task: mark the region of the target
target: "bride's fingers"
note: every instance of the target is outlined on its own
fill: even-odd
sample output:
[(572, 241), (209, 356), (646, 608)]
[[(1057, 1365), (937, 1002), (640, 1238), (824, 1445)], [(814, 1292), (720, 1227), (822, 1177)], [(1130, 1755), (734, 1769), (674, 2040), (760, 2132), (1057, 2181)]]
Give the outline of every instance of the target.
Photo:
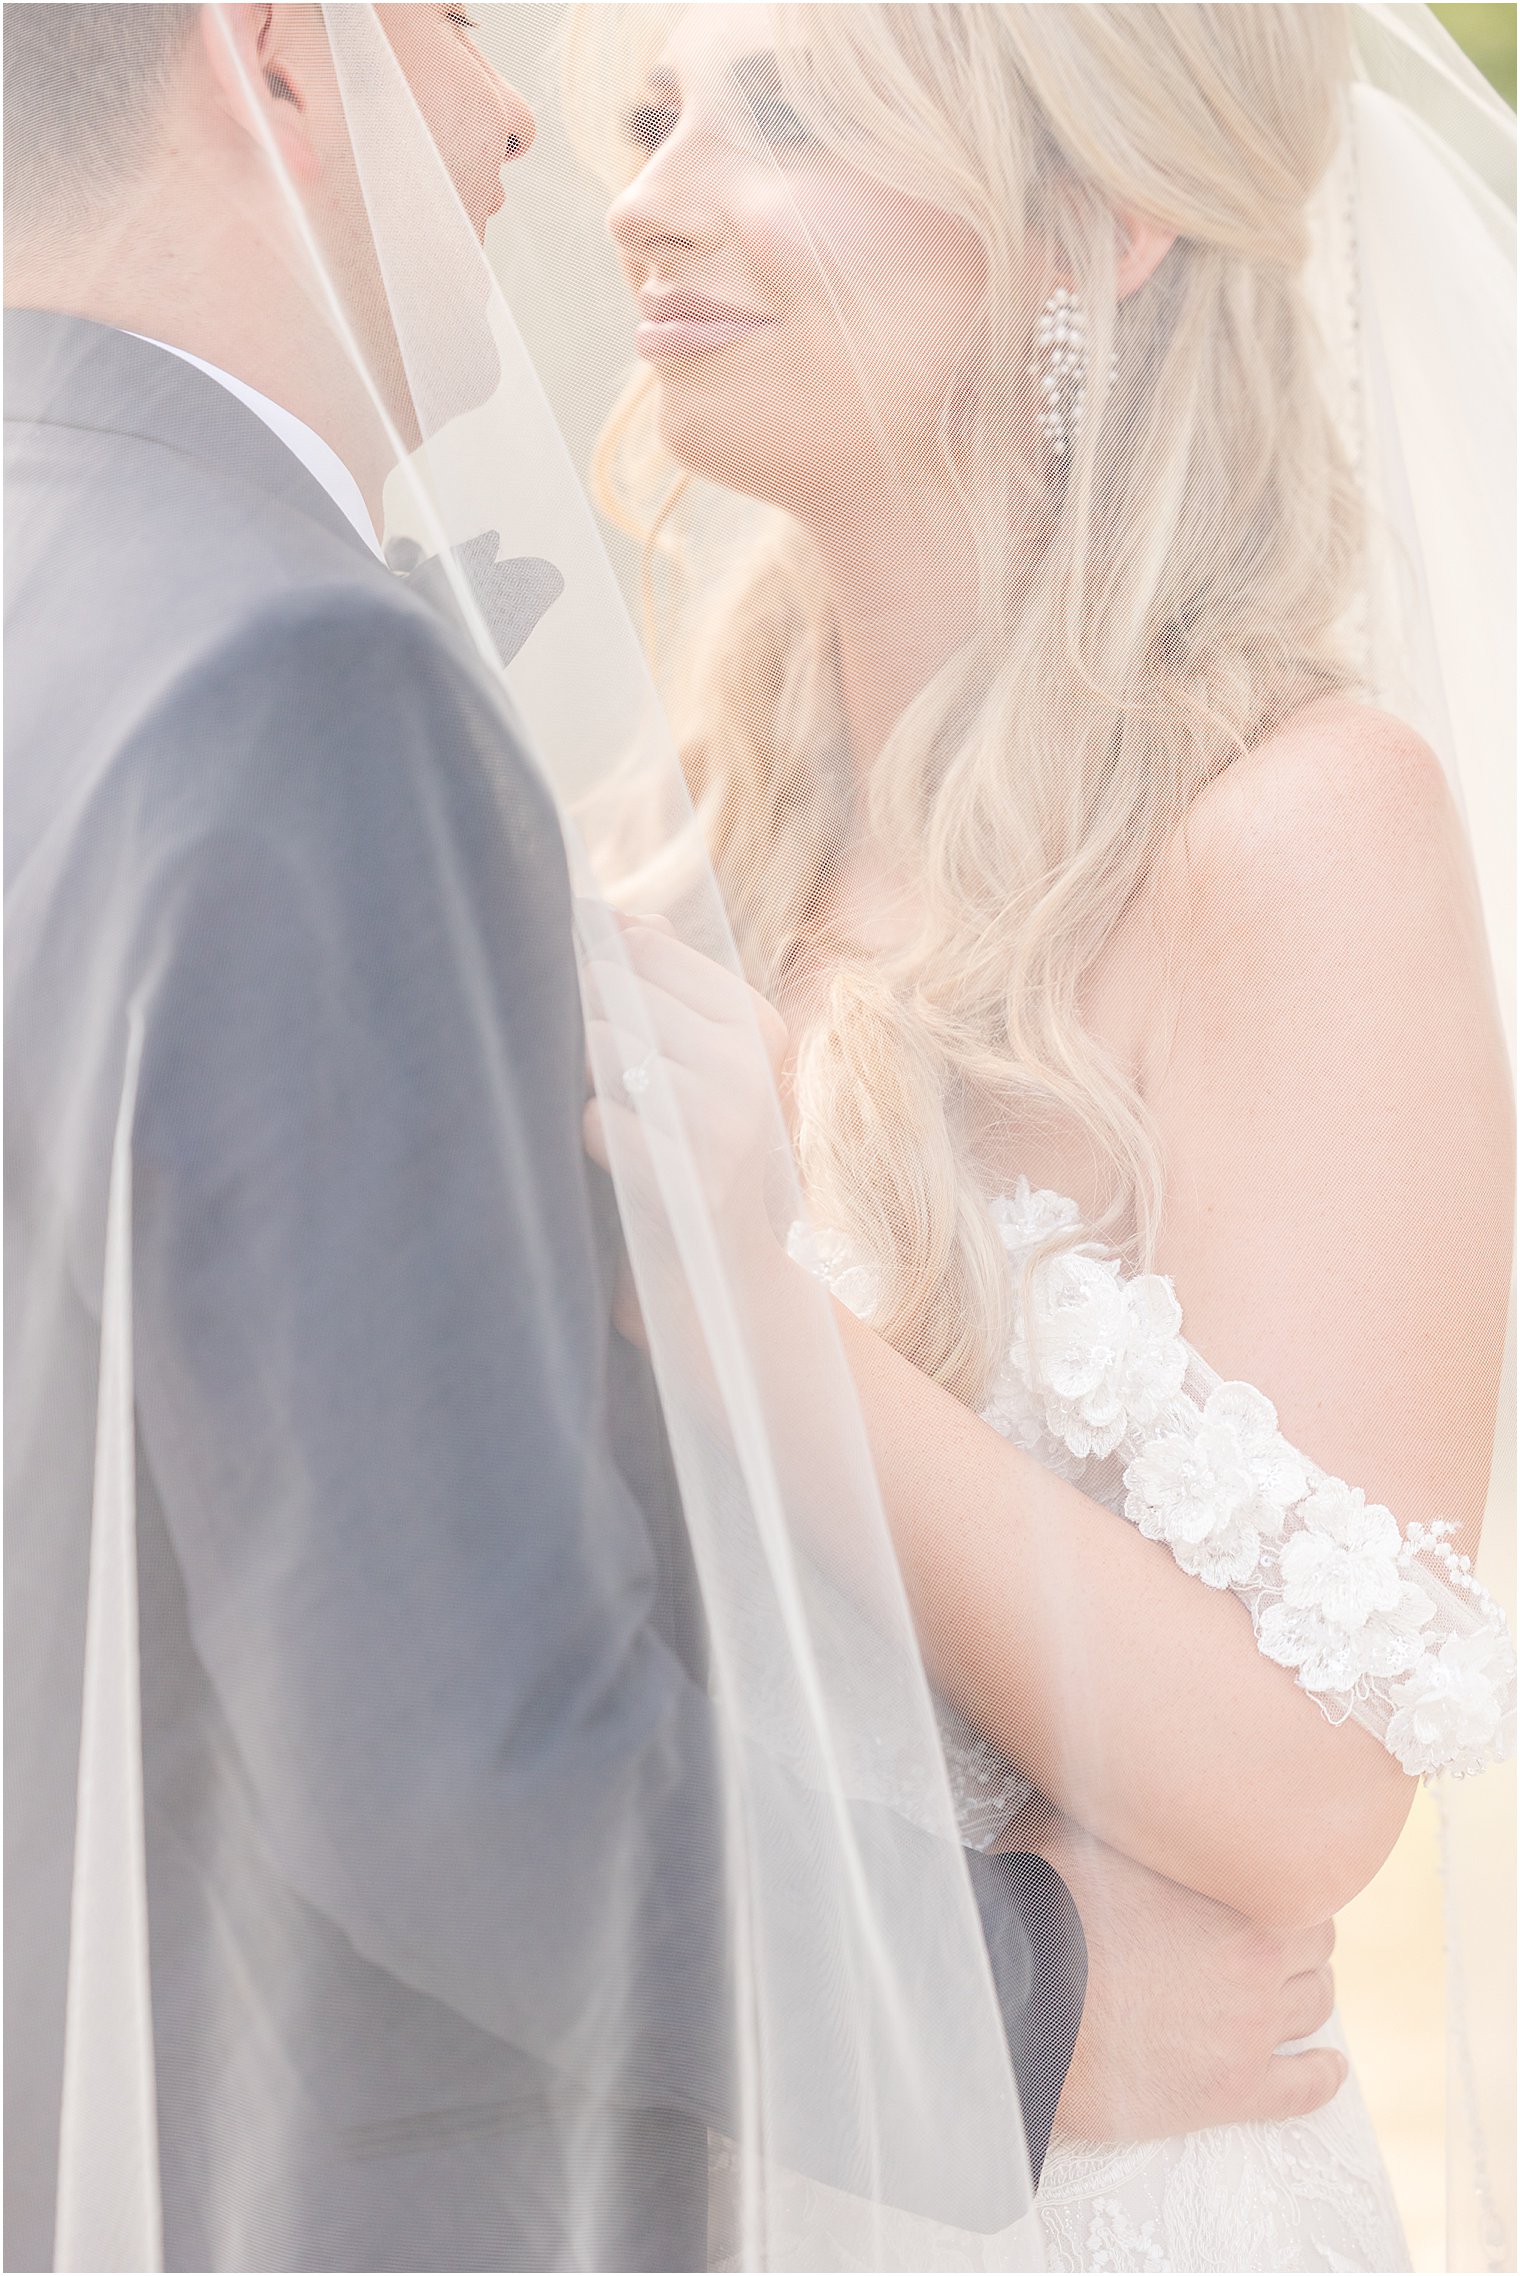
[(626, 1253), (619, 1261), (615, 1282), (612, 1310), (613, 1325), (626, 1341), (641, 1349), (648, 1350), (648, 1337), (640, 1302)]
[(589, 1009), (588, 1038), (594, 1032), (598, 1043), (613, 1042), (628, 1066), (640, 1062), (652, 1046), (664, 1058), (701, 1071), (732, 1060), (737, 1040), (677, 997), (643, 981), (629, 984), (627, 975), (621, 975), (623, 986), (600, 985), (600, 975)]
[(733, 971), (688, 946), (665, 924), (659, 929), (634, 921), (623, 932), (629, 970), (597, 956), (587, 960), (589, 985), (598, 1004), (615, 1017), (630, 984), (657, 988), (738, 1042), (753, 1035), (774, 1075), (785, 1059), (789, 1040), (785, 1022), (768, 1000)]
[(606, 1098), (593, 1098), (584, 1109), (582, 1121), (583, 1144), (589, 1158), (616, 1179), (620, 1201), (625, 1212), (631, 1207), (638, 1213), (653, 1211), (662, 1223), (665, 1215), (656, 1167), (650, 1146), (650, 1131), (643, 1116)]
[(641, 1100), (637, 1111), (633, 1105), (604, 1091), (591, 1098), (583, 1112), (582, 1131), (586, 1151), (602, 1168), (612, 1171), (615, 1162), (619, 1173), (634, 1172), (642, 1182), (649, 1180), (652, 1171), (651, 1144), (666, 1145), (681, 1126), (680, 1108), (670, 1109), (670, 1103), (652, 1095)]
[[(619, 1169), (635, 1157), (647, 1168), (653, 1148), (660, 1150), (662, 1165), (679, 1173), (701, 1172), (717, 1152), (730, 1152), (735, 1136), (731, 1096), (725, 1086), (660, 1054), (656, 1079), (650, 1046), (640, 1038), (621, 1038), (603, 1023), (590, 1024), (593, 1062), (605, 1072), (610, 1065), (616, 1070), (587, 1108), (600, 1110), (588, 1126), (603, 1152), (592, 1156), (608, 1168), (607, 1152), (620, 1144), (633, 1149), (633, 1155), (618, 1154)], [(647, 1068), (652, 1080), (630, 1100), (626, 1088), (628, 1074)]]
[(599, 1167), (610, 1171), (610, 1157), (602, 1102), (594, 1097), (584, 1108), (582, 1123), (583, 1144), (588, 1155)]
[(740, 976), (685, 944), (673, 933), (636, 925), (625, 931), (623, 938), (630, 960), (643, 979), (661, 987), (713, 1021), (728, 1021), (749, 1016), (749, 1002), (752, 992)]
[(1328, 1966), (1304, 1972), (1289, 1979), (1282, 1987), (1279, 2004), (1279, 2032), (1282, 2041), (1305, 2038), (1318, 2031), (1328, 2020), (1333, 2010), (1335, 1997), (1333, 1976)]
[(704, 1106), (709, 1109), (734, 1086), (725, 1079), (722, 1062), (714, 1055), (691, 1050), (691, 1064), (682, 1054), (690, 1040), (673, 1031), (673, 1022), (662, 1022), (651, 1040), (648, 1022), (634, 1033), (601, 1019), (589, 1019), (586, 1030), (594, 1089), (601, 1098), (625, 1109), (636, 1105), (647, 1126), (670, 1137), (694, 1114), (700, 1127)]
[(1345, 2057), (1333, 2048), (1314, 2048), (1294, 2055), (1274, 2056), (1267, 2066), (1257, 2106), (1249, 2115), (1270, 2121), (1280, 2121), (1306, 2116), (1331, 2101), (1346, 2078), (1348, 2067)]
[[(758, 1055), (750, 1038), (717, 1028), (660, 991), (647, 990), (640, 999), (638, 1025), (629, 1027), (605, 1017), (589, 1017), (586, 1032), (597, 1089), (626, 1101), (630, 1075), (644, 1109), (663, 1130), (672, 1131), (680, 1118), (691, 1133), (723, 1127), (731, 1135), (740, 1127), (755, 1135), (770, 1126), (779, 1143), (781, 1127), (774, 1072)], [(679, 1117), (671, 1111), (679, 1103)]]

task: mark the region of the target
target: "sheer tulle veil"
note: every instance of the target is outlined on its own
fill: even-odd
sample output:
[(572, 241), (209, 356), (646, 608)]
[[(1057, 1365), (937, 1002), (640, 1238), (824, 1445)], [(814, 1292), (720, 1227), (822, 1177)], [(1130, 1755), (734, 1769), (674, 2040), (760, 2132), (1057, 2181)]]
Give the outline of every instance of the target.
[[(735, 974), (742, 960), (641, 632), (640, 560), (590, 503), (587, 463), (627, 359), (627, 316), (603, 233), (605, 199), (570, 146), (554, 93), (563, 10), (484, 8), (484, 50), (545, 99), (539, 139), (484, 250), (374, 7), (341, 0), (320, 10), (366, 234), (358, 259), (300, 181), (283, 179), (289, 265), (357, 378), (393, 460), (384, 537), (394, 563), (435, 560), (437, 596), (504, 683), (562, 810), (612, 1174), (699, 1577), (716, 1731), (729, 1979), (739, 2069), (734, 2250), (741, 2266), (769, 2266), (810, 2140), (844, 2141), (849, 2188), (825, 2193), (813, 2267), (927, 2266), (924, 2222), (963, 2236), (966, 2266), (1041, 2266), (1019, 2100), (956, 1820), (940, 1715), (922, 1664), (833, 1312), (824, 1289), (784, 1366), (767, 1347), (744, 1253), (710, 1193), (713, 1138), (669, 1071), (614, 914), (630, 876), (689, 944)], [(1345, 635), (1366, 685), (1440, 752), (1466, 816), (1513, 1051), (1513, 121), (1422, 7), (1354, 8), (1357, 63), (1312, 212), (1307, 284), (1319, 317), (1322, 386), (1369, 518)], [(131, 1212), (135, 1044), (126, 1037), (111, 1183), (83, 1269), (56, 1228), (56, 1277), (88, 1271), (103, 1337), (89, 1570), (10, 1567), (10, 1588), (84, 1591), (87, 1605), (58, 2204), (60, 2268), (162, 2266), (142, 1806), (135, 1574)], [(1513, 1765), (1442, 1785), (1450, 1975), (1449, 2265), (1503, 2268), (1513, 2257)], [(641, 1957), (618, 1898), (653, 1875), (637, 1823), (622, 1823), (598, 1942), (599, 1996), (577, 2024), (575, 2061), (612, 2074), (642, 2021)], [(570, 2122), (545, 2151), (580, 2265), (596, 2266), (615, 2183)], [(226, 2155), (222, 2232), (230, 2255), (271, 2160), (300, 2154), (275, 2111), (220, 2112), (248, 2153)], [(810, 1215), (758, 1025), (739, 1041), (736, 1078), (766, 1100), (772, 1220), (802, 1228)], [(1481, 1559), (1487, 1586), (1503, 1602), (1514, 1592), (1512, 1359)], [(501, 564), (541, 563), (552, 602), (526, 636), (501, 616)], [(49, 1432), (48, 1390), (22, 1369), (13, 1375), (7, 1427), (35, 1445)], [(657, 9), (596, 8), (598, 38), (647, 46)], [(856, 318), (846, 248), (820, 246), (846, 339)], [(862, 1851), (852, 1806), (879, 1804), (880, 1846)], [(698, 576), (721, 575), (727, 525), (718, 512)], [(285, 1957), (272, 1922), (262, 1964), (277, 1983)], [(894, 158), (908, 186), (916, 157), (907, 121)], [(61, 1159), (80, 1142), (62, 1086)]]
[[(1424, 8), (1372, 7), (1357, 11), (1360, 66), (1348, 152), (1359, 339), (1354, 407), (1382, 538), (1381, 589), (1371, 617), (1374, 682), (1388, 706), (1419, 724), (1443, 758), (1468, 824), (1511, 1061), (1515, 1053), (1514, 816), (1514, 117)], [(1514, 2256), (1515, 1774), (1512, 1761), (1479, 1782), (1438, 1785), (1447, 1955), (1447, 2266), (1500, 2267)], [(1512, 1286), (1507, 1352), (1480, 1569), (1513, 1618), (1515, 1595), (1515, 1312)]]
[[(345, 5), (320, 12), (327, 60), (313, 74), (347, 123), (353, 179), (339, 188), (341, 224), (265, 140), (289, 272), (360, 388), (393, 464), (384, 540), (397, 567), (431, 559), (433, 596), (507, 685), (536, 755), (561, 798), (589, 1003), (595, 1090), (608, 1105), (613, 1175), (697, 1575), (713, 1735), (712, 1859), (715, 1950), (711, 2002), (732, 2069), (721, 2098), (738, 2168), (736, 2240), (747, 2264), (767, 2264), (776, 2192), (818, 2156), (833, 2184), (839, 2253), (856, 2265), (900, 2266), (917, 2215), (998, 2237), (1002, 2265), (1037, 2265), (1025, 2129), (989, 1953), (955, 1825), (937, 1727), (825, 1293), (777, 1368), (749, 1314), (745, 1272), (704, 1174), (709, 1141), (659, 1061), (647, 1010), (585, 847), (613, 761), (638, 748), (666, 802), (662, 827), (691, 832), (690, 811), (648, 668), (559, 424), (377, 10)], [(97, 2269), (164, 2266), (141, 1750), (133, 1346), (135, 1031), (126, 1038), (109, 1196), (100, 1195), (90, 1263), (103, 1330), (89, 1575), (62, 1573), (60, 1546), (31, 1534), (11, 1551), (11, 1589), (73, 1596), (82, 1624), (82, 1705), (57, 2190), (56, 2266)], [(631, 1805), (584, 1829), (596, 1855), (563, 1891), (566, 1904), (595, 1895), (571, 1985), (547, 1958), (538, 1991), (562, 2015), (550, 2058), (575, 2079), (628, 2080), (651, 2026), (651, 1942), (673, 1932), (649, 1897), (679, 1866)], [(244, 2239), (303, 2158), (297, 2104), (275, 2086), (232, 2088), (205, 2113), (220, 2147), (199, 2183), (218, 2264), (239, 2265)], [(546, 2104), (538, 2172), (546, 2224), (576, 2266), (614, 2265), (622, 2185), (573, 2096)], [(228, 1992), (245, 2046), (259, 2042), (270, 2003), (301, 1999), (297, 1956), (273, 1917), (256, 1928), (257, 1959)], [(735, 1079), (771, 1101), (776, 1211), (801, 1216), (762, 1042), (753, 1025), (735, 1038)], [(722, 904), (702, 863), (679, 912), (685, 937), (720, 963), (734, 960)], [(47, 1447), (50, 1390), (24, 1374), (10, 1386), (13, 1451)], [(35, 1229), (28, 1285), (62, 1287), (71, 1273), (65, 1223)], [(628, 1584), (610, 1561), (588, 1596), (588, 1617), (625, 1622)], [(64, 1081), (51, 1140), (72, 1159), (84, 1110)], [(556, 1265), (547, 1251), (520, 1259), (526, 1306)], [(538, 250), (552, 290), (576, 289), (552, 240)], [(509, 1178), (521, 1151), (504, 1101), (500, 1159)], [(272, 1708), (284, 1679), (272, 1648), (257, 1687)], [(713, 2080), (691, 2079), (690, 2108), (713, 2115)], [(527, 1934), (503, 1891), (502, 1937)], [(523, 2044), (543, 2042), (543, 2016), (523, 2013)], [(106, 1008), (79, 1006), (92, 1047)], [(701, 1971), (695, 1951), (666, 1962)]]

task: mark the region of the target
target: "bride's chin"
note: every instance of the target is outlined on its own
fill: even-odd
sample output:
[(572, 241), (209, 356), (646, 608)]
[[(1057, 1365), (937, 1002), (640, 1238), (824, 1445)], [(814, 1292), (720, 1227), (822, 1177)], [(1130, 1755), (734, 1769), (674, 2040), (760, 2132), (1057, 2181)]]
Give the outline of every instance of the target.
[(770, 504), (785, 505), (794, 486), (775, 454), (764, 447), (766, 439), (763, 421), (725, 416), (714, 404), (681, 399), (679, 392), (665, 387), (661, 392), (658, 429), (663, 448), (689, 475)]

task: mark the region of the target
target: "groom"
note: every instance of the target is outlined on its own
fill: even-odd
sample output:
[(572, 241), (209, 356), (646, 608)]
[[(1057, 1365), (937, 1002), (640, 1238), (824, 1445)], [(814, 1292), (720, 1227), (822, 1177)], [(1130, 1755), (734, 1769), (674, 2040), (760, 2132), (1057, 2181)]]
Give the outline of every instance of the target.
[[(319, 2268), (704, 2267), (708, 2127), (733, 2128), (720, 1760), (701, 1672), (695, 1585), (650, 1379), (608, 1320), (618, 1227), (581, 1149), (585, 1057), (558, 817), (490, 678), (455, 632), (376, 556), (386, 448), (345, 356), (281, 263), (271, 176), (247, 125), (246, 88), (335, 239), (363, 231), (316, 9), (229, 8), (220, 27), (196, 8), (19, 8), (6, 16), (10, 299), (7, 327), (11, 1279), (21, 1358), (11, 1448), (9, 2264), (52, 2266), (79, 1714), (80, 1611), (95, 1425), (99, 1225), (129, 1022), (141, 1021), (132, 1214), (142, 1725), (158, 2155), (168, 2265)], [(1039, 2155), (1072, 2044), (1081, 1995), (1081, 1941), (1054, 1873), (976, 1862)], [(442, 8), (387, 12), (398, 53), (481, 233), (534, 123)], [(844, 2180), (856, 2128), (841, 2096), (839, 2140), (776, 2146)], [(862, 1819), (864, 1866), (889, 1874), (888, 1846)]]
[[(557, 817), (489, 677), (376, 550), (385, 455), (349, 367), (273, 252), (241, 90), (251, 84), (302, 179), (342, 178), (341, 125), (310, 68), (313, 9), (229, 6), (235, 56), (196, 7), (6, 7), (8, 638), (8, 1223), (13, 1397), (7, 1561), (7, 2265), (52, 2266), (104, 1200), (129, 1018), (141, 1021), (132, 1224), (142, 1716), (158, 2136), (166, 2266), (444, 2269), (705, 2266), (707, 2125), (728, 2119), (716, 1756), (702, 1685), (695, 1589), (651, 1382), (608, 1321), (618, 1229), (580, 1154), (584, 1055)], [(1246, 1950), (1194, 1929), (1181, 1894), (1143, 1880), (1101, 1952), (1108, 1994), (1084, 2024), (1076, 2125), (1101, 2126), (1103, 2076), (1158, 2070), (1156, 2132), (1251, 2112), (1216, 2089), (1271, 2056)], [(1082, 1942), (1062, 1881), (1037, 1857), (970, 1860), (1038, 2164), (1072, 2050), (1083, 1980)], [(441, 8), (381, 10), (481, 232), (534, 122)], [(641, 1940), (615, 2076), (596, 2057), (611, 1909)], [(598, 2189), (594, 2245), (580, 2232), (566, 2145)]]

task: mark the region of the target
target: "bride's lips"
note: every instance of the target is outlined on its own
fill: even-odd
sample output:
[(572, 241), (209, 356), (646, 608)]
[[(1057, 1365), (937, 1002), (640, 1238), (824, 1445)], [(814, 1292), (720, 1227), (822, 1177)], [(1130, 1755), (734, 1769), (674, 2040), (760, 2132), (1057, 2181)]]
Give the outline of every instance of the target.
[(637, 327), (636, 344), (638, 355), (649, 362), (693, 356), (732, 344), (767, 326), (771, 320), (764, 315), (689, 292), (647, 289), (638, 296), (643, 321)]

